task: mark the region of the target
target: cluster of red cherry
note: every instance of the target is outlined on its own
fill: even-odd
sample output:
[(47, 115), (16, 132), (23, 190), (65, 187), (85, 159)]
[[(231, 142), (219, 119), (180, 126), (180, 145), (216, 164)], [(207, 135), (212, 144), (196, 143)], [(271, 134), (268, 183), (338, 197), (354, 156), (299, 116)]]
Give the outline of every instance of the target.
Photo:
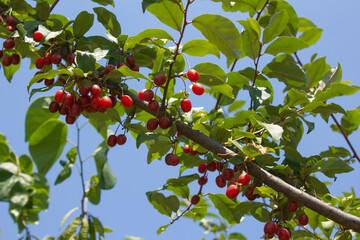
[[(3, 42), (3, 50), (0, 51), (0, 58), (3, 58), (2, 63), (4, 67), (7, 67), (13, 64), (13, 65), (17, 65), (19, 64), (21, 59), (19, 53), (18, 55), (14, 49), (13, 49), (15, 46), (15, 42), (14, 38), (9, 38)], [(5, 21), (7, 25), (6, 28), (7, 30), (12, 32), (15, 31), (16, 20), (15, 17), (14, 17), (10, 15), (6, 17)], [(0, 16), (0, 23), (2, 23), (2, 19)], [(4, 55), (5, 52), (5, 57)]]

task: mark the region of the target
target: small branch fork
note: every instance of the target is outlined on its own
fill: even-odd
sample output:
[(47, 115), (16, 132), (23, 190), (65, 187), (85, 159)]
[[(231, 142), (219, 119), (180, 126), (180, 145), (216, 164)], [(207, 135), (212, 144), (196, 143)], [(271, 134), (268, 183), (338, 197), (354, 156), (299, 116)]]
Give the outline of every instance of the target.
[[(360, 157), (353, 146), (349, 139), (347, 135), (341, 126), (341, 125), (337, 120), (334, 115), (335, 114), (332, 114), (330, 115), (333, 120), (340, 131), (344, 138), (351, 150), (353, 154), (353, 157), (357, 159), (360, 164)], [(294, 54), (294, 55), (296, 59), (299, 66), (303, 67), (303, 65), (299, 57), (298, 56), (296, 51)]]

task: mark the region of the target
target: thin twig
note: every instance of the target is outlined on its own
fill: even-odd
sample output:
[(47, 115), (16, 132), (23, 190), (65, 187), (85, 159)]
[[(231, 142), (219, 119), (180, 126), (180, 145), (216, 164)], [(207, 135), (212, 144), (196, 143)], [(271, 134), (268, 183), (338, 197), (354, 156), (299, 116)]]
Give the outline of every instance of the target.
[(55, 2), (51, 5), (50, 10), (50, 14), (54, 8), (60, 0), (55, 0)]
[(259, 19), (261, 14), (265, 8), (266, 6), (269, 2), (269, 0), (267, 0), (263, 6), (258, 12), (257, 10), (257, 16), (255, 20), (259, 21), (257, 20)]
[(84, 176), (83, 159), (81, 158), (80, 149), (80, 133), (81, 127), (80, 129), (76, 120), (77, 136), (77, 153), (79, 158), (80, 170), (81, 183), (82, 185), (83, 195), (81, 201), (81, 211), (82, 211), (81, 215), (81, 219), (86, 216), (87, 212), (86, 211), (86, 205), (85, 201), (86, 197), (86, 192)]

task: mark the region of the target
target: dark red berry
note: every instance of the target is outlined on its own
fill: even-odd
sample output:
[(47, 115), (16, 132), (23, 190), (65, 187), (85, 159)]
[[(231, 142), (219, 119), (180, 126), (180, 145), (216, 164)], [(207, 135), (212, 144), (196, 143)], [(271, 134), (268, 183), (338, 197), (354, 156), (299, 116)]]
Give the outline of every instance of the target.
[(112, 95), (108, 97), (111, 99), (111, 108), (115, 107), (117, 102), (117, 98), (115, 96)]
[(11, 55), (12, 59), (12, 64), (14, 65), (18, 65), (20, 62), (20, 58), (21, 60), (20, 55), (16, 54), (13, 54)]
[(13, 38), (10, 38), (6, 40), (3, 42), (3, 47), (6, 49), (11, 49), (15, 46), (15, 42)]
[(101, 88), (97, 85), (95, 85), (97, 84), (93, 85), (90, 87), (90, 91), (93, 96), (99, 96), (101, 92)]
[(13, 32), (17, 29), (13, 26), (6, 26), (6, 29), (11, 32)]
[(51, 62), (54, 64), (59, 64), (61, 62), (62, 58), (61, 54), (59, 53), (55, 53), (51, 58)]
[(208, 180), (206, 176), (203, 176), (198, 179), (198, 184), (201, 185), (205, 185), (206, 184)]
[(191, 202), (194, 206), (195, 205), (198, 203), (199, 203), (200, 199), (200, 196), (198, 195), (194, 195), (191, 200)]
[(112, 104), (112, 102), (110, 98), (111, 97), (105, 96), (104, 96), (100, 99), (100, 103), (101, 107), (103, 107), (105, 109), (111, 108)]
[(197, 155), (197, 151), (195, 151), (191, 146), (190, 149), (190, 154), (194, 156)]
[(53, 77), (52, 79), (45, 79), (45, 82), (44, 82), (47, 87), (48, 85), (48, 87), (52, 85), (54, 82), (55, 81)]
[(0, 58), (4, 57), (3, 56), (3, 52), (4, 51), (0, 50)]
[(166, 78), (165, 74), (159, 74), (155, 76), (154, 81), (155, 85), (160, 86), (161, 86), (166, 82)]
[(11, 26), (15, 26), (16, 24), (16, 18), (12, 16), (8, 16), (7, 15), (6, 20), (7, 25)]
[(108, 142), (108, 146), (113, 147), (115, 146), (117, 142), (116, 141), (116, 136), (115, 135), (111, 135), (108, 137), (107, 144)]
[(126, 58), (126, 62), (131, 66), (135, 65), (136, 61), (134, 56), (131, 55)]
[(36, 68), (41, 69), (44, 67), (44, 63), (43, 58), (38, 58), (35, 63), (36, 67)]
[(184, 153), (189, 153), (190, 151), (190, 146), (188, 145), (184, 145), (183, 150)]
[(217, 167), (217, 162), (215, 161), (212, 162), (207, 164), (207, 169), (212, 172), (216, 171)]
[(154, 96), (154, 92), (150, 89), (146, 89), (143, 94), (142, 97), (144, 101), (148, 101), (148, 102), (152, 100)]
[(194, 93), (194, 94), (198, 95), (202, 95), (204, 92), (204, 87), (199, 83), (195, 83), (194, 85), (193, 83), (192, 90)]
[(68, 108), (63, 105), (62, 104), (59, 108), (59, 113), (62, 115), (67, 115), (69, 112), (69, 108)]
[(47, 53), (44, 55), (43, 62), (44, 60), (44, 65), (51, 65), (52, 64), (52, 60), (51, 60), (53, 56), (53, 54), (51, 53)]
[(147, 124), (147, 128), (149, 131), (153, 131), (157, 129), (159, 123), (157, 119), (156, 118), (152, 118), (148, 120)]
[(60, 106), (59, 105), (56, 101), (54, 101), (50, 103), (49, 107), (49, 111), (52, 113), (54, 113), (58, 111)]
[(177, 166), (179, 164), (180, 160), (180, 159), (176, 154), (172, 154), (169, 158), (169, 162), (171, 166)]
[(151, 100), (148, 105), (148, 108), (150, 112), (155, 113), (158, 111), (159, 107), (159, 103), (155, 100)]
[(140, 100), (144, 100), (143, 96), (145, 91), (148, 89), (144, 89), (140, 91), (139, 90), (138, 96)]
[(299, 215), (299, 216), (298, 220), (300, 225), (304, 226), (308, 224), (309, 220), (308, 216), (307, 215), (303, 213), (304, 214)]
[(67, 61), (70, 63), (75, 64), (75, 59), (76, 55), (73, 53), (69, 53), (67, 56)]
[(130, 96), (126, 95), (125, 95), (120, 98), (122, 99), (120, 99), (123, 106), (128, 108), (132, 106), (133, 102), (132, 98)]
[(290, 201), (289, 202), (287, 206), (287, 210), (290, 212), (296, 212), (298, 208), (299, 204), (298, 206), (298, 203), (292, 200)]
[(183, 99), (181, 102), (181, 108), (183, 112), (187, 112), (191, 111), (192, 106), (190, 100), (188, 99)]
[(43, 34), (41, 32), (38, 31), (34, 32), (33, 37), (33, 38), (36, 42), (40, 42), (43, 38)]
[(115, 69), (115, 66), (111, 64), (110, 64), (106, 66), (105, 69), (105, 73), (107, 74), (111, 72), (111, 71)]
[(54, 96), (56, 102), (59, 103), (61, 103), (64, 95), (66, 94), (66, 92), (62, 90), (58, 90), (55, 94), (55, 98)]
[(67, 107), (71, 107), (73, 105), (74, 101), (74, 96), (72, 94), (68, 93), (64, 95), (62, 99), (62, 104)]
[(223, 171), (222, 175), (224, 178), (224, 179), (228, 181), (232, 179), (233, 177), (234, 179), (234, 171), (232, 169), (228, 168), (227, 168)]
[(70, 108), (70, 112), (69, 110), (70, 115), (75, 116), (79, 116), (81, 112), (81, 108), (80, 104), (76, 103), (73, 103)]
[(80, 95), (78, 99), (78, 103), (83, 107), (85, 107), (89, 105), (90, 103), (90, 96), (86, 95)]
[(99, 106), (100, 104), (100, 100), (99, 96), (95, 95), (91, 97), (90, 100), (90, 106), (95, 107), (95, 108)]
[(164, 116), (165, 117), (161, 117), (159, 120), (159, 127), (163, 129), (167, 129), (170, 125), (170, 121), (168, 117)]
[(130, 66), (130, 69), (133, 71), (139, 72), (139, 66), (137, 64), (133, 64), (135, 65)]
[(278, 227), (276, 223), (274, 221), (270, 221), (266, 223), (264, 227), (264, 233), (268, 235), (269, 236), (273, 236), (276, 232)]
[[(87, 85), (81, 85), (79, 88), (79, 93), (82, 95), (88, 95), (88, 94), (90, 91), (90, 87)], [(101, 90), (100, 91), (101, 93)]]
[(189, 69), (191, 70), (188, 70), (187, 75), (188, 79), (193, 82), (195, 82), (199, 80), (199, 75), (197, 71), (193, 69)]
[(126, 143), (127, 137), (123, 134), (121, 134), (116, 137), (116, 141), (118, 145), (122, 145)]
[(76, 117), (69, 114), (67, 114), (65, 118), (66, 123), (68, 124), (72, 124), (76, 121)]
[(198, 167), (198, 172), (201, 173), (205, 173), (207, 170), (207, 165), (205, 163), (201, 163)]
[(3, 60), (2, 61), (3, 66), (6, 67), (11, 65), (12, 63), (12, 57), (10, 56), (5, 56)]
[(222, 175), (218, 175), (215, 179), (216, 185), (220, 188), (222, 188), (226, 186), (226, 181)]
[(288, 240), (290, 239), (290, 235), (289, 231), (285, 228), (281, 228), (277, 233), (279, 240)]
[(226, 191), (226, 196), (231, 199), (235, 199), (238, 195), (240, 191), (239, 187), (238, 189), (236, 185), (229, 185), (229, 186)]
[(119, 68), (123, 66), (127, 66), (126, 65), (125, 63), (118, 63), (117, 66), (117, 68)]

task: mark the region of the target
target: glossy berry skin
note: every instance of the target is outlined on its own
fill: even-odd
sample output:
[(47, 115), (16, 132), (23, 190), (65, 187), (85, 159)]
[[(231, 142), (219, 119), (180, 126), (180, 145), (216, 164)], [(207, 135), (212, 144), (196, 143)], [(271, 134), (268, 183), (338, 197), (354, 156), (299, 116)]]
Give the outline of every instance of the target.
[(159, 123), (157, 119), (156, 118), (152, 118), (148, 120), (147, 124), (147, 128), (149, 131), (153, 131), (157, 129)]
[(207, 170), (207, 165), (205, 163), (201, 163), (198, 167), (198, 172), (201, 173), (205, 173)]
[(20, 55), (16, 54), (13, 54), (11, 55), (12, 59), (12, 64), (14, 65), (18, 65), (20, 62)]
[(266, 223), (264, 227), (264, 233), (268, 235), (266, 236), (273, 236), (276, 232), (278, 226), (277, 225), (274, 221), (270, 221)]
[(54, 81), (54, 78), (50, 79), (45, 79), (44, 84), (45, 82), (45, 85), (49, 87), (50, 86), (54, 83), (55, 79)]
[(132, 106), (133, 102), (133, 101), (130, 96), (126, 95), (122, 96), (120, 100), (123, 106), (128, 108)]
[(148, 89), (143, 89), (139, 91), (138, 96), (140, 100), (144, 101), (143, 94), (144, 96), (144, 92)]
[(67, 61), (72, 64), (75, 64), (75, 58), (77, 56), (73, 53), (69, 53), (67, 56)]
[(159, 120), (159, 127), (163, 129), (167, 129), (170, 125), (170, 121), (168, 117), (164, 116), (165, 117), (161, 117)]
[(16, 25), (16, 21), (15, 17), (11, 16), (8, 16), (6, 19), (6, 21), (7, 25), (11, 26), (15, 26)]
[(51, 65), (52, 63), (51, 59), (53, 56), (53, 54), (51, 53), (47, 53), (44, 55), (43, 62), (44, 60), (44, 65)]
[(13, 32), (17, 29), (13, 26), (6, 26), (6, 29), (11, 32)]
[(198, 203), (199, 203), (200, 199), (200, 196), (198, 195), (194, 195), (191, 200), (191, 202), (194, 206), (195, 205)]
[(116, 137), (116, 141), (118, 145), (124, 145), (126, 143), (127, 137), (123, 134), (121, 134)]
[(112, 104), (112, 102), (110, 98), (111, 97), (105, 96), (103, 96), (100, 100), (100, 106), (101, 106), (106, 109), (111, 108)]
[(166, 78), (165, 74), (159, 74), (155, 76), (154, 81), (155, 85), (157, 86), (161, 86), (166, 82)]
[(115, 107), (117, 102), (117, 98), (115, 96), (112, 95), (108, 97), (111, 99), (111, 108)]
[(226, 196), (230, 199), (235, 199), (238, 195), (240, 191), (240, 189), (235, 186), (237, 185), (229, 185), (229, 186), (226, 191)]
[(223, 178), (227, 181), (232, 180), (230, 179), (234, 178), (234, 171), (232, 169), (228, 168), (224, 169), (224, 170), (222, 174)]
[(34, 41), (39, 42), (43, 39), (43, 34), (41, 32), (37, 31), (35, 33), (34, 31), (33, 37)]
[(58, 105), (60, 104), (55, 101), (54, 101), (50, 103), (49, 107), (49, 111), (52, 113), (54, 113), (58, 111), (60, 106)]
[(194, 93), (194, 94), (198, 95), (202, 95), (204, 92), (204, 87), (199, 83), (195, 83), (194, 85), (193, 83), (192, 90)]
[(300, 225), (304, 226), (308, 224), (309, 220), (308, 216), (307, 215), (303, 213), (304, 214), (299, 215), (299, 216), (298, 220)]
[(191, 103), (189, 99), (183, 99), (181, 102), (181, 108), (183, 112), (187, 112), (191, 111), (192, 107)]
[(71, 107), (72, 104), (73, 106), (74, 100), (74, 96), (72, 94), (68, 93), (64, 95), (62, 99), (62, 104), (67, 107)]
[(12, 57), (10, 56), (5, 56), (3, 60), (2, 61), (3, 66), (6, 67), (11, 65), (12, 63)]
[(179, 164), (180, 160), (180, 158), (175, 154), (171, 154), (169, 158), (169, 164), (172, 166), (177, 166)]
[(79, 93), (82, 95), (88, 95), (88, 94), (90, 91), (90, 87), (87, 85), (81, 85), (79, 88)]
[(3, 42), (3, 47), (6, 49), (11, 49), (15, 46), (15, 42), (14, 39), (10, 38), (6, 40)]
[(130, 69), (133, 71), (139, 72), (139, 65), (135, 64), (131, 66), (130, 65)]
[(195, 151), (191, 146), (190, 150), (190, 154), (194, 156), (197, 155), (197, 151)]
[(190, 146), (188, 145), (184, 145), (183, 150), (184, 153), (189, 153), (190, 151)]
[(68, 124), (72, 124), (76, 121), (76, 117), (69, 114), (67, 114), (65, 118), (65, 122)]
[(0, 58), (4, 57), (3, 56), (3, 52), (4, 51), (0, 50)]
[(71, 105), (69, 113), (71, 114), (69, 115), (75, 116), (79, 116), (82, 110), (81, 111), (81, 107), (80, 104), (76, 103), (75, 103)]
[(298, 208), (299, 204), (298, 206), (298, 203), (292, 200), (288, 203), (287, 208), (287, 210), (290, 212), (296, 212)]
[(222, 175), (218, 175), (215, 179), (216, 185), (220, 188), (224, 188), (226, 185), (226, 181)]
[(206, 184), (208, 180), (206, 176), (203, 176), (198, 179), (198, 184), (201, 185), (201, 186)]
[(131, 66), (134, 66), (136, 62), (135, 57), (131, 55), (126, 58), (126, 62)]
[(95, 84), (90, 87), (90, 91), (93, 96), (99, 96), (101, 92), (101, 88), (97, 85)]
[(197, 71), (193, 69), (189, 69), (191, 70), (188, 70), (187, 75), (188, 79), (192, 82), (195, 82), (199, 80), (199, 75)]
[(107, 140), (107, 142), (108, 146), (113, 147), (115, 146), (117, 142), (116, 141), (116, 136), (114, 135), (110, 135)]
[(207, 165), (207, 169), (212, 172), (216, 171), (217, 167), (217, 163), (218, 162), (214, 161), (208, 164)]
[(105, 73), (107, 74), (111, 72), (111, 71), (115, 69), (115, 66), (111, 64), (110, 64), (106, 66), (105, 69)]
[(55, 98), (54, 96), (56, 102), (59, 103), (61, 103), (64, 95), (66, 94), (66, 92), (62, 90), (58, 90), (55, 94)]
[(100, 100), (99, 96), (95, 96), (95, 95), (91, 97), (90, 100), (90, 106), (97, 108), (100, 104)]
[(117, 66), (117, 68), (119, 68), (123, 66), (128, 66), (124, 63), (118, 63)]
[(280, 228), (282, 229), (279, 229), (277, 233), (279, 240), (288, 240), (290, 239), (290, 235), (289, 231), (285, 228)]
[(61, 62), (62, 58), (61, 54), (57, 53), (53, 54), (51, 58), (51, 62), (54, 64), (59, 64)]
[(150, 112), (155, 113), (158, 111), (159, 107), (159, 103), (155, 100), (151, 100), (148, 105), (148, 108)]
[(246, 196), (248, 200), (251, 201), (255, 200), (255, 199), (260, 197), (260, 195), (258, 194), (253, 194), (253, 193), (255, 189), (255, 188), (259, 186), (258, 184), (253, 184), (252, 186), (248, 187), (245, 191), (245, 198)]
[(246, 173), (242, 173), (239, 177), (238, 179), (238, 183), (239, 183), (243, 186), (244, 186), (248, 185), (251, 180), (251, 179), (250, 175)]
[(43, 68), (45, 64), (44, 63), (43, 58), (38, 58), (35, 63), (36, 67), (36, 68), (41, 69)]
[(89, 105), (90, 103), (90, 97), (87, 95), (80, 95), (78, 99), (78, 103), (83, 107), (85, 107)]
[(154, 96), (154, 92), (150, 89), (146, 89), (143, 94), (142, 97), (144, 101), (148, 101), (148, 102), (152, 100)]
[(59, 108), (59, 113), (62, 115), (67, 115), (69, 112), (69, 108), (68, 108), (63, 105), (62, 104)]

